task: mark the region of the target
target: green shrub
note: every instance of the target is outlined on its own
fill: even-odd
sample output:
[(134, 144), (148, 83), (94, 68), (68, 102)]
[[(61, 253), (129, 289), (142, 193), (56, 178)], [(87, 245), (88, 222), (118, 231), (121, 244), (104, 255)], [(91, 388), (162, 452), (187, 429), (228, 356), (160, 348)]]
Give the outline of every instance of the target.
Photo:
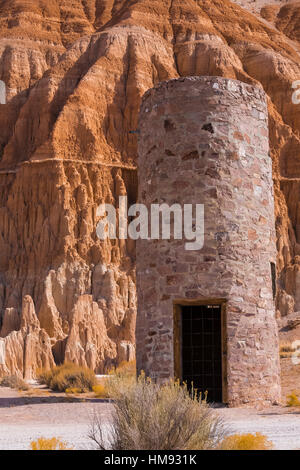
[(9, 387), (13, 389), (25, 391), (29, 390), (29, 387), (25, 381), (21, 378), (15, 375), (10, 375), (12, 376), (5, 376), (2, 378), (0, 378), (0, 386), (5, 387)]
[(127, 382), (125, 387), (115, 393), (113, 420), (108, 432), (103, 430), (108, 428), (102, 422), (101, 415), (95, 415), (91, 427), (89, 435), (99, 449), (114, 450), (183, 450), (214, 449), (219, 445), (224, 436), (224, 426), (220, 419), (204, 400), (195, 393), (190, 394), (186, 386), (181, 386), (173, 381), (161, 386), (153, 383), (142, 374), (137, 381)]
[(77, 389), (78, 393), (82, 393), (86, 392), (91, 391), (96, 384), (96, 377), (93, 371), (86, 367), (79, 366), (75, 364), (71, 363), (66, 363), (62, 365), (57, 366), (50, 370), (45, 371), (41, 371), (38, 375), (38, 379), (40, 383), (44, 383), (51, 389), (55, 391), (64, 392), (68, 389)]

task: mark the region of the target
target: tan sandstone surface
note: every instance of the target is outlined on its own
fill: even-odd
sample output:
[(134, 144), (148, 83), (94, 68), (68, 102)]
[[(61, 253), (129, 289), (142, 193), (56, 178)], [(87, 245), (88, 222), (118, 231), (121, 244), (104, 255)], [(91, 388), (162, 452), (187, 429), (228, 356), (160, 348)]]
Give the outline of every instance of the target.
[[(60, 362), (65, 358), (89, 365), (101, 373), (114, 363), (134, 356), (134, 335), (136, 311), (135, 276), (135, 247), (131, 241), (115, 240), (100, 242), (96, 236), (97, 208), (101, 202), (115, 203), (120, 195), (128, 195), (130, 203), (135, 201), (137, 192), (137, 135), (129, 132), (136, 129), (139, 107), (143, 94), (160, 81), (191, 75), (216, 75), (261, 85), (268, 96), (271, 153), (273, 161), (277, 239), (278, 317), (300, 310), (300, 209), (298, 196), (300, 189), (300, 106), (292, 103), (292, 83), (300, 78), (297, 25), (300, 3), (284, 6), (269, 19), (253, 16), (236, 4), (227, 0), (127, 0), (38, 0), (3, 0), (0, 6), (0, 77), (7, 85), (7, 104), (0, 107), (0, 313), (0, 373), (14, 372), (27, 377), (34, 375), (35, 369)], [(285, 21), (285, 15), (295, 21), (294, 27)], [(271, 5), (277, 2), (262, 2)]]

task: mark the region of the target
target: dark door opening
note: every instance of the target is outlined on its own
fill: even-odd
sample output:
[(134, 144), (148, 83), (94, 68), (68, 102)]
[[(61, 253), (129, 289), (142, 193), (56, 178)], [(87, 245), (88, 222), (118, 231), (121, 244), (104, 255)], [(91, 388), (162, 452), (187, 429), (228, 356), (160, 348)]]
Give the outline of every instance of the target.
[(195, 388), (202, 392), (208, 391), (208, 401), (213, 402), (222, 402), (222, 309), (221, 305), (191, 305), (191, 306), (181, 306), (181, 363), (182, 379), (190, 388), (192, 383)]

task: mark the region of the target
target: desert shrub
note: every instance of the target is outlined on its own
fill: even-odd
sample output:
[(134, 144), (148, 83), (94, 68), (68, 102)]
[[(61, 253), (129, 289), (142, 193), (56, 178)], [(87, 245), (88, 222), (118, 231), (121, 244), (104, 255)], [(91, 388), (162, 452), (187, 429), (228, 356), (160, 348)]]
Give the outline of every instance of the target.
[(40, 384), (48, 384), (51, 379), (53, 373), (53, 369), (40, 369), (36, 371), (37, 377), (37, 379)]
[(299, 348), (299, 347), (293, 345), (292, 343), (288, 342), (283, 342), (281, 343), (280, 344), (280, 350), (279, 348), (280, 357), (283, 358), (289, 357), (293, 355)]
[(72, 363), (66, 363), (62, 365), (57, 366), (52, 369), (48, 371), (43, 371), (38, 374), (38, 380), (42, 383), (46, 384), (49, 388), (55, 391), (64, 392), (68, 389), (77, 389), (77, 393), (82, 393), (92, 391), (93, 386), (96, 385), (96, 377), (93, 371), (89, 368), (76, 365)]
[(107, 377), (101, 378), (98, 382), (93, 388), (94, 393), (97, 398), (114, 398), (117, 393), (120, 393), (120, 391), (124, 391), (130, 385), (134, 384), (136, 381), (136, 365), (135, 361), (130, 361), (128, 362), (124, 361), (119, 365), (109, 370)]
[(287, 406), (292, 407), (296, 406), (300, 406), (300, 402), (299, 400), (296, 392), (292, 392), (291, 394), (287, 396)]
[(82, 393), (82, 390), (79, 388), (74, 387), (70, 388), (67, 388), (65, 391), (66, 394), (78, 394)]
[(109, 392), (105, 384), (106, 383), (98, 383), (97, 385), (93, 386), (93, 390), (96, 398), (109, 398)]
[(136, 365), (135, 361), (121, 363), (118, 367), (111, 369), (107, 378), (103, 379), (102, 383), (104, 386), (106, 395), (111, 398), (115, 398), (116, 396), (121, 394), (125, 395), (128, 389), (135, 385), (137, 380), (136, 373)]
[(280, 353), (283, 352), (281, 353), (287, 352), (291, 352), (295, 350), (292, 348), (292, 344), (289, 342), (285, 341), (280, 343)]
[(269, 441), (267, 437), (258, 432), (255, 434), (250, 433), (246, 434), (236, 434), (226, 437), (222, 442), (220, 446), (220, 450), (271, 450), (273, 447), (273, 442)]
[(11, 375), (9, 376), (5, 376), (1, 379), (0, 377), (0, 386), (5, 387), (9, 387), (13, 389), (25, 391), (29, 390), (29, 387), (25, 381), (21, 378), (15, 375)]
[(189, 393), (186, 386), (181, 386), (176, 382), (170, 382), (161, 386), (153, 383), (142, 374), (138, 380), (129, 382), (120, 390), (115, 392), (114, 408), (112, 420), (112, 425), (108, 428), (102, 421), (101, 415), (94, 415), (89, 435), (99, 449), (114, 450), (185, 450), (212, 449), (217, 447), (223, 438), (225, 433), (224, 426), (221, 420), (202, 398), (195, 393)]
[(136, 377), (136, 361), (132, 361), (126, 362), (128, 361), (122, 361), (118, 366), (113, 368), (109, 371), (109, 375), (115, 375), (125, 377)]
[(52, 438), (45, 438), (41, 437), (36, 440), (37, 441), (32, 441), (30, 444), (31, 450), (72, 450), (72, 448), (68, 448), (68, 446), (66, 442), (62, 441), (59, 439), (54, 437)]

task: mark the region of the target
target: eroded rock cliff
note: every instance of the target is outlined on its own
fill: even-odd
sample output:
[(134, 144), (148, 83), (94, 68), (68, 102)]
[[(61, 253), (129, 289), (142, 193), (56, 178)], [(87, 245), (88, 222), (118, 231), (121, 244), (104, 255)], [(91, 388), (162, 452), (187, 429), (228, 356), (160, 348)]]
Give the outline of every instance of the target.
[(218, 75), (262, 86), (269, 96), (270, 140), (274, 171), (278, 260), (278, 317), (300, 309), (300, 208), (298, 195), (300, 188), (300, 106), (292, 103), (292, 83), (300, 78), (297, 24), (300, 4), (277, 5), (267, 13), (265, 9), (276, 2), (262, 2), (263, 11), (253, 15), (235, 3), (242, 3), (248, 8), (249, 2), (231, 2), (227, 0), (93, 0), (3, 0), (0, 6), (0, 78), (7, 84), (7, 104), (0, 106), (0, 310), (1, 314), (0, 373), (15, 372), (29, 378), (37, 367), (50, 366), (65, 359), (74, 360), (103, 372), (114, 363), (134, 357), (134, 334), (136, 310), (135, 285), (135, 247), (131, 241), (113, 240), (100, 242), (96, 236), (97, 208), (101, 202), (117, 203), (120, 195), (128, 195), (130, 203), (136, 200), (137, 188), (137, 136), (129, 132), (136, 129), (141, 98), (145, 91), (162, 80), (189, 75)]

